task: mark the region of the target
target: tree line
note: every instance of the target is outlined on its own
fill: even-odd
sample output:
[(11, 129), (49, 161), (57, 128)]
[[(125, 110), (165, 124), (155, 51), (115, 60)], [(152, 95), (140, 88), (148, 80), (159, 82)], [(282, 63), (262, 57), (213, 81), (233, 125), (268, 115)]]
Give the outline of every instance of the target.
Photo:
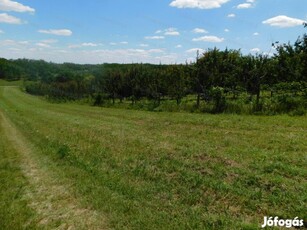
[(305, 34), (296, 40), (294, 44), (281, 44), (277, 42), (271, 45), (277, 50), (273, 55), (260, 54), (252, 55), (243, 55), (240, 50), (234, 50), (230, 49), (220, 50), (216, 48), (210, 49), (202, 54), (197, 53), (195, 62), (182, 64), (164, 65), (140, 64), (114, 64), (84, 65), (68, 63), (60, 64), (24, 59), (12, 60), (0, 59), (0, 78), (11, 80), (23, 79), (27, 82), (24, 87), (28, 93), (45, 96), (50, 99), (63, 100), (74, 100), (91, 97), (93, 105), (107, 105), (128, 103), (134, 106), (147, 104), (152, 109), (160, 109), (167, 104), (174, 108), (183, 108), (187, 110), (210, 112), (214, 113), (227, 112), (236, 112), (240, 113), (246, 110), (253, 113), (273, 113), (295, 112), (303, 115), (306, 111), (307, 87), (307, 35)]

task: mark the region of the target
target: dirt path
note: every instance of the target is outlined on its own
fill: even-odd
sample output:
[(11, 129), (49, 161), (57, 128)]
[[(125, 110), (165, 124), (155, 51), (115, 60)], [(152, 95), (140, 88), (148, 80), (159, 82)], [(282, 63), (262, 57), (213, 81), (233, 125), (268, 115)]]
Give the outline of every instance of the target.
[(44, 167), (42, 163), (37, 158), (33, 152), (35, 149), (9, 120), (0, 110), (0, 119), (2, 128), (5, 130), (5, 134), (15, 148), (21, 155), (22, 159), (22, 163), (21, 167), (29, 182), (27, 189), (25, 198), (28, 202), (31, 208), (37, 212), (38, 216), (37, 221), (39, 226), (49, 229), (107, 229), (105, 219), (95, 211), (81, 207), (80, 203), (70, 194), (67, 185), (61, 184), (52, 173), (48, 171), (48, 167)]

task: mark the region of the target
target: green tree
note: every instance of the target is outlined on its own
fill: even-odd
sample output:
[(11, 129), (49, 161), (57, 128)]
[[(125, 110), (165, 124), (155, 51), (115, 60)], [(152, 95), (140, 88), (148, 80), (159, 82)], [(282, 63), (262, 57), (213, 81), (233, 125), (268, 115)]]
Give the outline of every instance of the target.
[(166, 74), (168, 89), (168, 95), (172, 98), (176, 100), (177, 105), (179, 105), (181, 102), (182, 98), (186, 95), (187, 89), (187, 78), (183, 69), (183, 66), (181, 65), (172, 65), (167, 69)]

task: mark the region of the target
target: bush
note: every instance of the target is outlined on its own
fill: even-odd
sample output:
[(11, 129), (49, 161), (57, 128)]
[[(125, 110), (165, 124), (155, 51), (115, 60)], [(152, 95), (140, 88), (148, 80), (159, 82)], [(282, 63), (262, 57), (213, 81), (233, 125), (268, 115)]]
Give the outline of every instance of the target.
[(25, 86), (25, 91), (30, 94), (42, 96), (48, 94), (49, 90), (49, 86), (46, 85), (42, 83), (36, 82), (32, 82), (30, 83), (26, 83)]
[(277, 107), (277, 111), (280, 112), (285, 112), (285, 113), (293, 111), (298, 109), (298, 108), (303, 106), (303, 101), (299, 97), (295, 97), (285, 94), (283, 95), (281, 95), (277, 96), (277, 100), (276, 101), (278, 105)]
[(210, 95), (214, 103), (214, 106), (212, 110), (212, 113), (219, 113), (224, 112), (224, 111), (226, 107), (226, 99), (224, 95), (224, 89), (221, 87), (212, 87), (210, 91)]

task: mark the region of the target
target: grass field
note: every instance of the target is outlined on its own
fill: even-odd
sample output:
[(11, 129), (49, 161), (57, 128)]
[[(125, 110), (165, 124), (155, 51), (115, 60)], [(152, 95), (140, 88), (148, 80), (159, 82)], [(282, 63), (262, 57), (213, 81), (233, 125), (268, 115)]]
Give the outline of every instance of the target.
[(101, 108), (71, 104), (53, 104), (36, 97), (25, 94), (16, 87), (1, 86), (0, 91), (0, 118), (1, 124), (0, 159), (0, 225), (1, 229), (39, 228), (48, 229), (53, 228), (66, 229), (70, 227), (77, 229), (258, 229), (263, 221), (263, 216), (278, 216), (285, 219), (292, 219), (296, 216), (307, 219), (307, 117), (218, 115), (178, 113), (159, 113), (119, 109)]

